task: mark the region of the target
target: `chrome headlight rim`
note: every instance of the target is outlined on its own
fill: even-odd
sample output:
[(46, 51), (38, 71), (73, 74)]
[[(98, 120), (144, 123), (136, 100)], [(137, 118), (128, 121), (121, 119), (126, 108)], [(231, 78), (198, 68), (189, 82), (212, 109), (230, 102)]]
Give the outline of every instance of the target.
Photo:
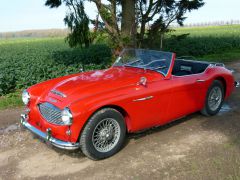
[(29, 92), (25, 89), (24, 91), (23, 89), (22, 96), (22, 100), (25, 105), (29, 105), (28, 104), (30, 101), (30, 96)]
[(61, 113), (61, 118), (65, 126), (66, 125), (72, 125), (73, 120), (73, 116), (71, 110), (70, 109), (66, 107), (66, 108), (63, 109)]

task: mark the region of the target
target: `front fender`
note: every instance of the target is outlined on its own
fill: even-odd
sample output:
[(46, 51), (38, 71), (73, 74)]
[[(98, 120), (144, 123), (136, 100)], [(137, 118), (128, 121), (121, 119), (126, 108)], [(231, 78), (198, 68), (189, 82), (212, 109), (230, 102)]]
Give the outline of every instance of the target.
[(84, 126), (87, 122), (88, 120), (95, 112), (103, 107), (117, 107), (125, 112), (126, 112), (127, 117), (126, 119), (126, 123), (129, 131), (131, 128), (130, 120), (131, 118), (124, 107), (124, 103), (125, 104), (133, 98), (129, 95), (132, 88), (133, 87), (128, 88), (119, 92), (114, 91), (106, 94), (100, 94), (96, 95), (83, 99), (79, 100), (75, 102), (70, 105), (70, 108), (73, 114), (74, 119), (71, 128), (72, 135), (71, 137), (73, 142), (76, 142)]

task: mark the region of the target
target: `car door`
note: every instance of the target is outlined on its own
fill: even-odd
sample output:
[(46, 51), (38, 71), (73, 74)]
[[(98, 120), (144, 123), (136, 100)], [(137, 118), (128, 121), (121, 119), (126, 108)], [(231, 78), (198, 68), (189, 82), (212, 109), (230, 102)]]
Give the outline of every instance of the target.
[(169, 80), (166, 80), (163, 79), (152, 82), (149, 82), (147, 86), (148, 87), (140, 86), (136, 86), (135, 96), (130, 98), (129, 100), (126, 109), (130, 115), (131, 121), (132, 122), (131, 127), (133, 131), (144, 129), (155, 126), (166, 124), (169, 120), (169, 116), (167, 112), (169, 112), (171, 107), (170, 102), (171, 104), (171, 95), (172, 85), (171, 85)]
[[(140, 84), (130, 90), (134, 92), (129, 92), (129, 94), (135, 94), (128, 99), (127, 107), (124, 101), (124, 106), (127, 110), (129, 112), (132, 124), (131, 125), (131, 129), (134, 131), (143, 129), (148, 128), (154, 126), (161, 125), (166, 123), (168, 119), (167, 113), (170, 107), (171, 95), (172, 86), (170, 80), (169, 81), (175, 57), (175, 54), (172, 54), (170, 61), (170, 66), (166, 72), (165, 76), (160, 73), (155, 73), (160, 77), (151, 81), (147, 81), (147, 85), (142, 85)], [(148, 79), (152, 79), (147, 76), (153, 76), (147, 73), (144, 76)]]
[(203, 74), (192, 74), (194, 75), (178, 76), (172, 76), (169, 80), (171, 84), (171, 98), (170, 107), (171, 107), (168, 113), (168, 118), (171, 120), (177, 119), (194, 112), (198, 111), (203, 107), (205, 99), (206, 91), (206, 87), (204, 76)]

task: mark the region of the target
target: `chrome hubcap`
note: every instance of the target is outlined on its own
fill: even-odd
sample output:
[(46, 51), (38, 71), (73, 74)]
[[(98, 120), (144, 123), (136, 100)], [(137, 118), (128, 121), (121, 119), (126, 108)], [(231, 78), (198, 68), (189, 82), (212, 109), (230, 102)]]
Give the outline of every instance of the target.
[(107, 152), (111, 150), (115, 147), (119, 140), (120, 136), (120, 127), (118, 123), (115, 119), (109, 118), (105, 119), (104, 119), (98, 123), (93, 132), (92, 141), (94, 146), (97, 151), (102, 152)]
[(222, 101), (222, 92), (220, 87), (214, 87), (211, 91), (209, 95), (208, 101), (209, 107), (212, 111), (216, 111), (219, 107)]

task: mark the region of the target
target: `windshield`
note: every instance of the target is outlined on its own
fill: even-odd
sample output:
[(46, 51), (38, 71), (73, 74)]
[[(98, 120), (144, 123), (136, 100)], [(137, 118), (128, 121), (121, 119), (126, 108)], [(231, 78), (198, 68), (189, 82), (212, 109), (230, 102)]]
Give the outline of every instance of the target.
[(120, 55), (117, 59), (113, 66), (123, 66), (140, 68), (154, 70), (161, 73), (165, 76), (166, 76), (169, 70), (171, 63), (173, 55), (173, 53), (168, 52), (156, 51), (152, 50), (136, 49), (124, 49)]

